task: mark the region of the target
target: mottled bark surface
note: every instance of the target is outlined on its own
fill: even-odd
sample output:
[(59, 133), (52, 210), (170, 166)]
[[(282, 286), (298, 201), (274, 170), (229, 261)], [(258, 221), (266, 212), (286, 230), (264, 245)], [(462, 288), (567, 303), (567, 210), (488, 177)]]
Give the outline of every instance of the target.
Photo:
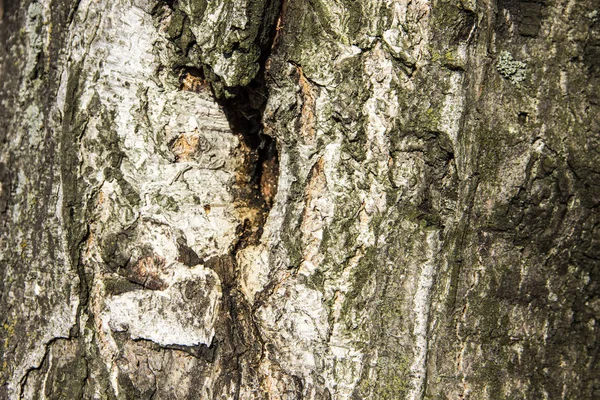
[(91, 0), (5, 1), (0, 31), (0, 398), (5, 399), (590, 399), (600, 397), (598, 350), (600, 307), (600, 5), (597, 0), (381, 1), (120, 0), (103, 2)]

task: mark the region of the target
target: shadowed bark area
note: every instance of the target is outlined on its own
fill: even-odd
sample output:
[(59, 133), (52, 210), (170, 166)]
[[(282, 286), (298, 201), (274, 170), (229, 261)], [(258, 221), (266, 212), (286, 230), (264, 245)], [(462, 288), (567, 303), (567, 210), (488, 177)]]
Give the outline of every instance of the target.
[(402, 1), (156, 0), (34, 0), (5, 2), (0, 10), (0, 398), (205, 399), (583, 399), (599, 397), (600, 239), (600, 4), (595, 0)]

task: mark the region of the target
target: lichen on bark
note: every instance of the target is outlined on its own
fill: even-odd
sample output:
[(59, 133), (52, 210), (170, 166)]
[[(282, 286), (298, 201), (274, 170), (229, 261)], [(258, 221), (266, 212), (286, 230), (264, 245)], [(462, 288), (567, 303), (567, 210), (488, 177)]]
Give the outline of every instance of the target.
[(35, 0), (5, 4), (0, 36), (6, 44), (0, 51), (0, 144), (0, 398), (236, 398), (253, 399), (594, 398), (599, 396), (598, 344), (599, 186), (599, 17), (595, 2), (500, 0), (486, 3), (469, 1), (286, 1), (121, 0), (103, 4), (90, 0)]

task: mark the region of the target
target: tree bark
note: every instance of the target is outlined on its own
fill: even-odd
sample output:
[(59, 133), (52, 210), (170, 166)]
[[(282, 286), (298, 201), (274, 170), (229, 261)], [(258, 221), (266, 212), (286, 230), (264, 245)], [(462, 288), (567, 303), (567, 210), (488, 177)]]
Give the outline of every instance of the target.
[(0, 370), (0, 399), (599, 399), (600, 293), (600, 3), (596, 0), (365, 0), (361, 1), (213, 0), (5, 0), (0, 6)]

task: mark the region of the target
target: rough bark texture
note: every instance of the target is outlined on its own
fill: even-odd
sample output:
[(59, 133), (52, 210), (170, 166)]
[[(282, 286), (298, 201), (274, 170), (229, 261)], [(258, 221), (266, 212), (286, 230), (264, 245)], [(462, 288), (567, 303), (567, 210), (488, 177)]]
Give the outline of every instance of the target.
[(169, 0), (5, 0), (0, 16), (0, 398), (5, 399), (582, 399), (600, 398), (599, 338), (600, 298), (600, 5), (597, 0), (361, 0)]

